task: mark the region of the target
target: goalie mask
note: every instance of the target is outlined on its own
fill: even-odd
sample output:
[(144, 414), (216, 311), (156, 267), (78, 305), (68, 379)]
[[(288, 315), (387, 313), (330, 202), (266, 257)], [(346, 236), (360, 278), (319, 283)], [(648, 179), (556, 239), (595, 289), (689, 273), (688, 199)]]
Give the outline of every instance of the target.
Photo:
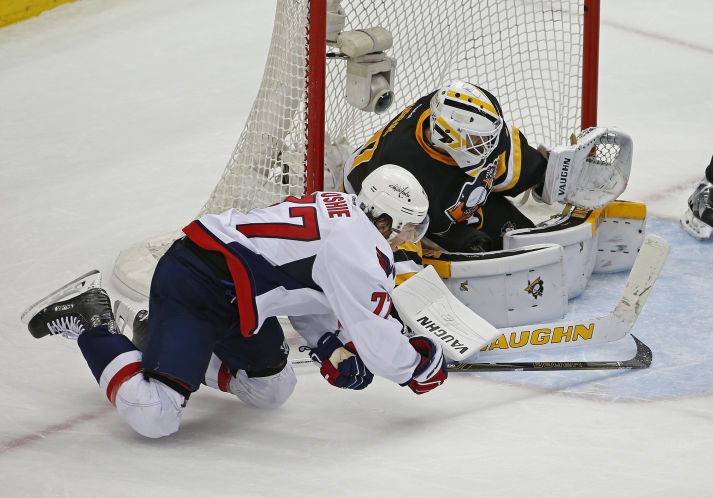
[(405, 169), (399, 166), (391, 164), (386, 164), (379, 167), (368, 175), (364, 180), (357, 201), (361, 209), (374, 219), (386, 214), (391, 218), (391, 233), (388, 239), (392, 248), (406, 242), (417, 242), (423, 237), (428, 227), (429, 221), (427, 213), (429, 204), (427, 196), (421, 185), (415, 177)]
[(461, 168), (470, 168), (478, 166), (487, 158), (497, 145), (503, 123), (498, 104), (492, 101), (482, 90), (467, 82), (456, 80), (439, 89), (432, 98), (430, 104), (431, 113), (430, 122), (431, 140), (435, 146), (447, 152)]

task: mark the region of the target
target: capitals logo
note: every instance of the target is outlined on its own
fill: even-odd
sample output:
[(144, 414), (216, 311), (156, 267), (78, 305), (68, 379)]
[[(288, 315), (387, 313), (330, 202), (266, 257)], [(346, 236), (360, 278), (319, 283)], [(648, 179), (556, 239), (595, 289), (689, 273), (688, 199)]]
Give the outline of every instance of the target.
[(384, 271), (387, 277), (391, 277), (395, 276), (395, 269), (388, 256), (381, 251), (376, 247), (376, 252), (379, 263), (381, 267)]

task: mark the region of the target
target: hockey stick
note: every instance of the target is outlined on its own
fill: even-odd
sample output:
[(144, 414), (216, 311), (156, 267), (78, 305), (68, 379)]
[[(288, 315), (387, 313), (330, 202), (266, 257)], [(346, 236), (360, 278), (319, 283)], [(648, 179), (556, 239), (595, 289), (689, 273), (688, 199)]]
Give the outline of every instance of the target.
[[(500, 362), (478, 363), (462, 363), (458, 362), (448, 363), (447, 368), (449, 372), (484, 372), (507, 371), (550, 371), (573, 370), (598, 370), (621, 369), (645, 369), (649, 367), (652, 361), (652, 352), (650, 348), (636, 337), (632, 335), (637, 347), (634, 357), (627, 360), (599, 361), (564, 361), (542, 362)], [(289, 361), (294, 367), (314, 363), (308, 358), (297, 358)]]
[(650, 348), (636, 337), (632, 335), (637, 347), (635, 356), (628, 360), (616, 361), (566, 361), (544, 362), (507, 362), (477, 363), (448, 363), (448, 371), (453, 372), (498, 371), (544, 371), (567, 370), (593, 370), (616, 369), (645, 369), (649, 367), (652, 361), (652, 353)]

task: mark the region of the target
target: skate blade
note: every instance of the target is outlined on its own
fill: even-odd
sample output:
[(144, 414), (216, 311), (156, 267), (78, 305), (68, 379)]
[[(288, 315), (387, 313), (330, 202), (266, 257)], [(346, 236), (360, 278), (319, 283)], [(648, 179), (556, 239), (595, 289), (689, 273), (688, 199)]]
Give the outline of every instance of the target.
[(113, 312), (118, 333), (124, 334), (124, 329), (128, 326), (133, 329), (133, 323), (137, 312), (121, 300), (115, 300)]
[(101, 274), (99, 270), (93, 270), (75, 279), (59, 288), (30, 306), (21, 313), (21, 320), (25, 325), (29, 324), (30, 320), (40, 311), (46, 307), (71, 295), (77, 295), (91, 288), (101, 287)]

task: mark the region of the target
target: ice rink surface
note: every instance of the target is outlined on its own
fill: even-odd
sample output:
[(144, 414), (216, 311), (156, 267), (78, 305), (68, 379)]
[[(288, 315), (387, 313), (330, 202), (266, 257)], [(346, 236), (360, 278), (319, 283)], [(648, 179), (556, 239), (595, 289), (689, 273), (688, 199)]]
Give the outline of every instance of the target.
[[(713, 151), (713, 38), (710, 33), (713, 4), (707, 0), (602, 2), (599, 124), (623, 127), (635, 140), (631, 183), (622, 198), (648, 204), (648, 232), (663, 236), (671, 245), (670, 257), (633, 332), (653, 349), (654, 361), (648, 371), (452, 374), (444, 387), (421, 397), (380, 378), (362, 393), (334, 389), (311, 367), (299, 368), (296, 393), (281, 410), (265, 413), (205, 387), (192, 396), (179, 433), (162, 440), (144, 440), (123, 423), (98, 388), (75, 344), (58, 337), (35, 340), (18, 320), (22, 310), (49, 291), (94, 267), (104, 271), (109, 292), (117, 296), (109, 276), (118, 251), (137, 241), (178, 228), (195, 216), (225, 167), (258, 89), (271, 32), (274, 2), (161, 0), (82, 0), (0, 30), (0, 296), (0, 496), (7, 497), (297, 497), (496, 496), (601, 497), (713, 497), (713, 241), (695, 242), (676, 225), (694, 181), (700, 179)], [(584, 294), (570, 303), (570, 313), (582, 316), (607, 312), (620, 296), (626, 275), (594, 276)], [(588, 359), (625, 359), (634, 352), (631, 338), (571, 355)]]

